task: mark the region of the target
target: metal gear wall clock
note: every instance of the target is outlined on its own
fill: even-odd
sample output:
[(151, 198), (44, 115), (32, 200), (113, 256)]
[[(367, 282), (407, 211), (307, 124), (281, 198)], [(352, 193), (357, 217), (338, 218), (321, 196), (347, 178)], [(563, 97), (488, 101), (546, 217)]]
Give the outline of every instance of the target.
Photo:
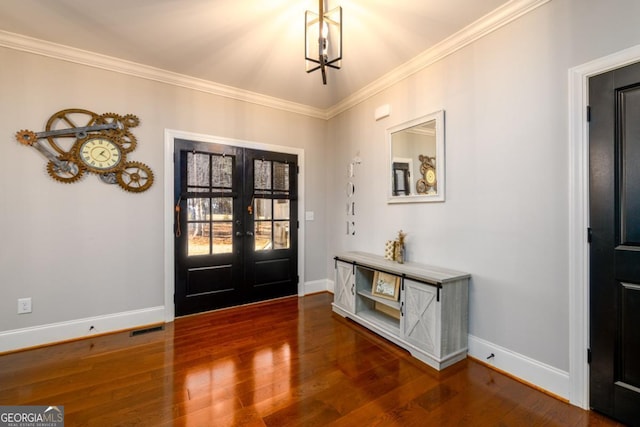
[(153, 184), (154, 176), (150, 167), (143, 163), (135, 161), (127, 161), (127, 155), (135, 149), (137, 141), (130, 129), (139, 125), (139, 120), (137, 116), (130, 114), (122, 116), (111, 112), (100, 115), (84, 109), (66, 109), (53, 114), (47, 122), (45, 131), (37, 133), (29, 130), (21, 130), (16, 133), (16, 138), (19, 143), (36, 148), (48, 161), (46, 168), (48, 173), (54, 180), (65, 183), (73, 183), (82, 178), (85, 172), (95, 173), (106, 184), (117, 184), (126, 191), (137, 193), (145, 191)]

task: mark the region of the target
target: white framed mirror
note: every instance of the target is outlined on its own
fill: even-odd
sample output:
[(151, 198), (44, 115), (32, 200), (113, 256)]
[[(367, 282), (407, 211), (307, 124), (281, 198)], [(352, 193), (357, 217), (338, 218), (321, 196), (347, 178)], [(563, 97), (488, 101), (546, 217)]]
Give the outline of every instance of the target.
[(388, 189), (388, 203), (440, 202), (445, 200), (445, 154), (444, 109), (436, 112), (387, 128), (388, 159), (387, 163)]

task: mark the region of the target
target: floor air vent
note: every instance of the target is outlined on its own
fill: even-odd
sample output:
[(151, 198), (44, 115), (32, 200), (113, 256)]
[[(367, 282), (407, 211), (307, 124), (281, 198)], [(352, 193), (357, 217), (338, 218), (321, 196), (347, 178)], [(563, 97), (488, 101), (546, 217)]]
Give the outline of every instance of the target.
[(148, 333), (165, 330), (164, 329), (164, 325), (160, 325), (160, 326), (151, 327), (132, 331), (130, 333), (130, 337), (132, 337)]

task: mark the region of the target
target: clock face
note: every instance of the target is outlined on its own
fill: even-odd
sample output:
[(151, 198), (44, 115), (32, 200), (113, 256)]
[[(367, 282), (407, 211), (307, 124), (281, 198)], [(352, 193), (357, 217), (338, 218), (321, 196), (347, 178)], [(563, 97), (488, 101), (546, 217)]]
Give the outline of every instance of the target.
[(79, 148), (78, 155), (79, 160), (90, 170), (97, 173), (107, 173), (118, 167), (123, 162), (123, 157), (121, 148), (111, 140), (102, 136), (91, 137), (82, 142)]
[(435, 185), (436, 181), (436, 177), (435, 170), (431, 168), (430, 168), (426, 171), (425, 176), (426, 183), (430, 186), (431, 186)]

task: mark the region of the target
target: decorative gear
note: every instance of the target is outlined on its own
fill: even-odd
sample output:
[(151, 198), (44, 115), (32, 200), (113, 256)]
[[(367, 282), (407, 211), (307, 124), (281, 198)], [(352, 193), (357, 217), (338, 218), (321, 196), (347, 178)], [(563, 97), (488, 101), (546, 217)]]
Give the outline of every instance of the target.
[(129, 153), (136, 149), (137, 144), (137, 140), (135, 136), (128, 130), (123, 132), (119, 132), (118, 141), (122, 149), (123, 153)]
[(97, 123), (101, 124), (118, 123), (118, 129), (106, 131), (113, 136), (118, 138), (123, 152), (124, 154), (131, 152), (136, 148), (137, 140), (135, 136), (129, 131), (129, 127), (134, 127), (139, 124), (139, 120), (136, 115), (128, 114), (123, 116), (113, 113), (107, 113), (100, 115), (97, 119)]
[(114, 122), (119, 124), (119, 127), (124, 128), (123, 118), (121, 115), (114, 113), (109, 112), (99, 115), (97, 119), (97, 122), (101, 124), (110, 123), (114, 123)]
[(116, 123), (118, 127), (111, 132), (125, 132), (128, 128), (127, 124), (125, 121), (124, 116), (114, 113), (109, 112), (99, 115), (97, 122), (101, 124), (105, 124)]
[[(46, 131), (49, 131), (74, 127), (90, 126), (96, 124), (99, 116), (95, 113), (84, 109), (65, 109), (67, 110), (62, 110), (52, 115), (47, 122), (46, 127)], [(46, 137), (52, 148), (60, 154), (65, 155), (69, 153), (72, 147), (66, 150), (57, 143), (64, 141), (69, 141), (71, 138), (75, 144), (76, 140), (75, 135), (63, 135), (65, 136), (50, 137)]]
[(140, 121), (138, 117), (132, 114), (128, 114), (123, 117), (122, 121), (125, 126), (127, 129), (131, 127), (136, 127), (139, 125)]
[(65, 183), (72, 183), (77, 181), (82, 178), (84, 171), (79, 165), (67, 159), (66, 156), (58, 156), (59, 161), (58, 165), (52, 161), (48, 162), (46, 167), (49, 174), (54, 180)]
[(16, 137), (17, 141), (24, 145), (28, 145), (30, 146), (34, 144), (38, 139), (36, 133), (32, 131), (28, 130), (20, 130), (20, 131), (16, 133)]
[(125, 190), (131, 192), (142, 192), (150, 188), (154, 180), (154, 176), (152, 171), (149, 166), (148, 166), (143, 163), (135, 161), (131, 161), (125, 163), (122, 169), (116, 172), (116, 178), (120, 186)]
[(132, 127), (137, 127), (140, 122), (139, 118), (135, 115), (129, 114), (123, 116), (118, 114), (109, 112), (110, 113), (105, 113), (99, 116), (98, 121), (100, 123), (111, 123), (116, 122), (122, 130), (127, 130)]

